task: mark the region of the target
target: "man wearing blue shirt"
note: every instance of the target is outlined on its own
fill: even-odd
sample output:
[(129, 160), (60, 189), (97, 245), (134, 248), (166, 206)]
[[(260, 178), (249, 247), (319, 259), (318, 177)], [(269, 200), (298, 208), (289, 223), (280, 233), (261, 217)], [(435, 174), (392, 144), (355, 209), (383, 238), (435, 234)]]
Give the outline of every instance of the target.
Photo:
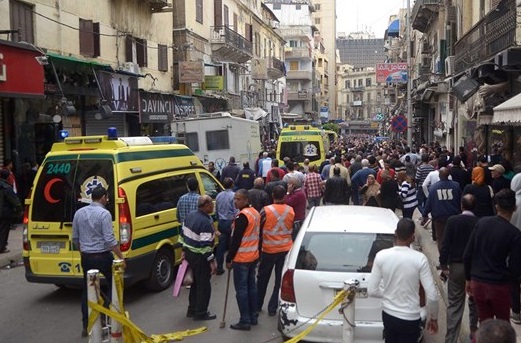
[(219, 193), (216, 198), (216, 212), (218, 216), (218, 229), (220, 233), (219, 242), (216, 249), (217, 271), (217, 275), (220, 275), (224, 273), (224, 255), (228, 247), (231, 234), (231, 226), (237, 212), (233, 201), (235, 193), (233, 190), (234, 184), (232, 178), (225, 178), (223, 184), (225, 191)]
[(198, 202), (200, 196), (198, 192), (198, 184), (197, 180), (193, 177), (189, 177), (187, 180), (187, 185), (189, 192), (180, 197), (177, 206), (177, 218), (178, 222), (182, 225), (189, 213), (197, 210), (197, 206)]
[[(81, 254), (81, 264), (84, 276), (82, 300), (82, 319), (83, 325), (82, 336), (86, 337), (88, 334), (87, 330), (88, 320), (87, 293), (86, 286), (87, 272), (92, 269), (97, 269), (104, 275), (108, 285), (108, 290), (107, 294), (109, 298), (111, 297), (113, 253), (117, 255), (119, 259), (124, 261), (124, 257), (120, 249), (114, 234), (111, 213), (104, 208), (108, 201), (108, 197), (107, 190), (101, 186), (94, 189), (91, 194), (91, 204), (80, 209), (75, 213), (73, 220), (73, 235), (72, 240), (75, 245)], [(108, 308), (108, 302), (104, 305)]]

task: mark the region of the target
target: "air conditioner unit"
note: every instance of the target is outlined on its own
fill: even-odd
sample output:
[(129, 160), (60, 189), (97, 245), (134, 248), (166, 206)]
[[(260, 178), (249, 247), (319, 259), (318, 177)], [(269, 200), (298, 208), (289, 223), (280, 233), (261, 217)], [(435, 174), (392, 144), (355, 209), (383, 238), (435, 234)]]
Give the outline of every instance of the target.
[(131, 73), (136, 74), (140, 74), (140, 69), (138, 64), (133, 62), (125, 62), (121, 68), (120, 66), (120, 70)]
[(455, 56), (448, 56), (445, 60), (445, 74), (446, 76), (450, 76), (454, 74), (454, 68), (455, 60)]

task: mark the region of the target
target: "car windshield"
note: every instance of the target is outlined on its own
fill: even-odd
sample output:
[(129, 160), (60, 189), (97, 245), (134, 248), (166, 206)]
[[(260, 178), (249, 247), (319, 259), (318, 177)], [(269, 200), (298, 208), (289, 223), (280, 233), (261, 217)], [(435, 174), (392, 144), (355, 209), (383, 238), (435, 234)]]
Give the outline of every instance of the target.
[(360, 233), (345, 233), (307, 232), (300, 247), (295, 269), (340, 272), (362, 272), (367, 273), (371, 272), (374, 259), (377, 252), (383, 249), (389, 248), (393, 246), (394, 234)]
[(302, 162), (306, 159), (309, 159), (311, 162), (320, 160), (322, 158), (320, 149), (320, 145), (319, 141), (296, 141), (294, 142), (282, 142), (280, 146), (280, 151), (279, 155), (281, 159), (285, 157), (290, 157), (294, 161), (298, 162)]

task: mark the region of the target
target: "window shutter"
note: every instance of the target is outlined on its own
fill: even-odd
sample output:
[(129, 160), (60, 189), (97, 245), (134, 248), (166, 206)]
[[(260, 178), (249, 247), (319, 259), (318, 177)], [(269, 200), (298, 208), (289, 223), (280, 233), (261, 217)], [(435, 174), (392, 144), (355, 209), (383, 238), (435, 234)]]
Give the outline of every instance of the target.
[(80, 52), (81, 55), (89, 57), (93, 57), (94, 53), (93, 24), (93, 20), (85, 20), (80, 18), (79, 21), (80, 31), (79, 29)]
[(223, 26), (223, 9), (222, 0), (214, 0), (214, 26), (219, 27), (219, 26)]
[(164, 72), (168, 71), (168, 53), (167, 46), (165, 45), (158, 45), (158, 70)]
[(133, 39), (131, 35), (127, 35), (125, 39), (125, 61), (128, 62), (134, 62), (133, 57)]
[(145, 39), (139, 39), (135, 38), (136, 44), (136, 50), (137, 64), (141, 67), (146, 67), (147, 65), (147, 43)]
[(238, 33), (238, 16), (235, 12), (233, 15), (233, 30)]
[(11, 35), (11, 40), (16, 42), (21, 41), (25, 41), (29, 43), (34, 43), (33, 20), (33, 14), (32, 12), (33, 6), (28, 5), (17, 1), (12, 0), (9, 2), (10, 16), (10, 30), (18, 30), (18, 32)]
[(93, 23), (93, 57), (97, 57), (101, 55), (100, 48), (100, 26), (99, 22), (97, 23)]
[(252, 29), (252, 25), (250, 24), (246, 24), (245, 27), (245, 37), (248, 41), (252, 42), (253, 40)]

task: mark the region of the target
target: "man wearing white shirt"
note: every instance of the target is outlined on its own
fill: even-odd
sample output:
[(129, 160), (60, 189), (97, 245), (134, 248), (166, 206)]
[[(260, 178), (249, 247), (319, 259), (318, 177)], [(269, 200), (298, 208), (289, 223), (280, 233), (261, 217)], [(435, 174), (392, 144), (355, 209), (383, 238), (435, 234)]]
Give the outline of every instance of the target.
[(424, 289), (427, 298), (428, 312), (427, 329), (430, 334), (436, 334), (438, 330), (437, 320), (438, 316), (438, 294), (426, 256), (422, 253), (409, 248), (415, 239), (414, 233), (415, 225), (411, 219), (402, 218), (398, 223), (395, 233), (396, 241), (394, 248), (385, 249), (378, 252), (375, 257), (371, 274), (369, 278), (368, 295), (382, 298), (382, 313), (385, 343), (416, 343), (420, 334), (421, 317), (420, 312), (420, 282)]

